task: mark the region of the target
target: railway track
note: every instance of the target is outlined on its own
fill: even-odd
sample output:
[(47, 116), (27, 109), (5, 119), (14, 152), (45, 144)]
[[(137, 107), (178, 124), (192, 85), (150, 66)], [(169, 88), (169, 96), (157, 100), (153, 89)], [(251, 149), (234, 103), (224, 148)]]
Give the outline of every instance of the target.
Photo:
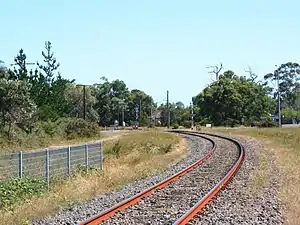
[(176, 224), (178, 225), (187, 224), (193, 220), (217, 194), (232, 178), (241, 166), (245, 156), (244, 148), (240, 143), (232, 139), (212, 134), (188, 132), (184, 131), (177, 131), (177, 133), (186, 134), (206, 139), (212, 143), (212, 147), (205, 156), (185, 169), (168, 178), (144, 191), (139, 193), (132, 197), (123, 201), (118, 204), (83, 222), (78, 225), (119, 224)]

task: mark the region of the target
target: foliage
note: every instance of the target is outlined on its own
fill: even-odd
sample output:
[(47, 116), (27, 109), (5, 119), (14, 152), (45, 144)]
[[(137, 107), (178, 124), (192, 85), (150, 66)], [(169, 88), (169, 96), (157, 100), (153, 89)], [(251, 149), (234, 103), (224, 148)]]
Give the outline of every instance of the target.
[(273, 88), (275, 82), (280, 84), (279, 85), (279, 90), (281, 98), (281, 108), (292, 108), (296, 109), (296, 107), (299, 111), (299, 104), (300, 100), (299, 95), (300, 84), (298, 83), (299, 79), (298, 75), (300, 74), (300, 66), (298, 63), (292, 62), (286, 62), (288, 63), (281, 64), (273, 73), (269, 73), (264, 76), (265, 81), (264, 85), (269, 87), (272, 92), (273, 96), (274, 99), (278, 99), (278, 88)]
[(47, 183), (43, 180), (34, 179), (26, 178), (19, 178), (15, 179), (3, 182), (0, 183), (0, 208), (6, 208), (11, 206), (16, 203), (23, 201), (32, 197), (40, 195), (47, 190)]
[(214, 82), (206, 88), (198, 95), (194, 99), (194, 103), (199, 109), (198, 113), (200, 114), (197, 118), (199, 122), (204, 123), (203, 120), (206, 122), (210, 121), (216, 126), (222, 125), (229, 126), (233, 126), (236, 124), (241, 124), (245, 121), (259, 120), (261, 116), (266, 116), (273, 112), (275, 107), (275, 103), (271, 98), (267, 96), (269, 89), (256, 82), (252, 79), (247, 79), (243, 76), (237, 76), (234, 72), (229, 70), (224, 72), (219, 78), (219, 81)]
[(18, 125), (21, 129), (28, 133), (31, 132), (34, 121), (34, 114), (36, 110), (36, 106), (30, 98), (30, 94), (29, 92), (30, 88), (30, 84), (26, 81), (20, 80), (10, 80), (6, 77), (0, 78), (0, 113), (1, 115), (0, 119), (2, 126), (2, 132), (5, 132), (10, 139), (12, 133), (12, 129), (14, 125)]
[(98, 135), (100, 131), (98, 125), (95, 123), (89, 122), (83, 119), (79, 118), (80, 119), (73, 119), (69, 121), (66, 127), (65, 133), (69, 139), (73, 139), (77, 137), (90, 137)]
[(176, 123), (174, 124), (173, 125), (173, 129), (178, 129), (179, 127), (180, 126)]
[(267, 117), (267, 118), (263, 120), (258, 123), (257, 124), (258, 127), (277, 127), (278, 125), (277, 123), (273, 121), (270, 117)]

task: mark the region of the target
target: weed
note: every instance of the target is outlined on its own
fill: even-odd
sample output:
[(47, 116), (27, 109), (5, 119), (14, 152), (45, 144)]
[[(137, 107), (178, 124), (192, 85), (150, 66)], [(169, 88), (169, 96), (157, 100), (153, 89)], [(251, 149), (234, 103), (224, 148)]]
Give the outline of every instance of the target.
[(111, 150), (111, 153), (117, 157), (115, 158), (119, 158), (120, 157), (120, 153), (121, 149), (120, 140), (118, 140), (113, 146)]
[(43, 193), (47, 190), (47, 185), (45, 181), (46, 180), (24, 178), (22, 179), (18, 178), (16, 179), (0, 183), (0, 208), (7, 208), (11, 206), (16, 203), (23, 201), (32, 197), (33, 196), (37, 196)]

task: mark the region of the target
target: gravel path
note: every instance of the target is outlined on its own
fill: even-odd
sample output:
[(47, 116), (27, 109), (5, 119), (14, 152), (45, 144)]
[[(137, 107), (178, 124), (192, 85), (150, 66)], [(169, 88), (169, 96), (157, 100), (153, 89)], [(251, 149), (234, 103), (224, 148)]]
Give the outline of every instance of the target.
[(153, 196), (146, 198), (139, 204), (127, 209), (104, 223), (102, 224), (138, 224), (136, 225), (145, 224), (172, 224), (188, 210), (212, 188), (220, 180), (224, 177), (236, 160), (239, 152), (236, 145), (229, 141), (217, 138), (213, 138), (217, 143), (217, 149), (211, 158), (201, 166), (186, 175), (176, 182), (162, 190), (156, 191)]
[(40, 225), (44, 224), (53, 225), (59, 224), (66, 225), (72, 225), (80, 222), (92, 216), (97, 214), (106, 209), (120, 202), (125, 199), (130, 197), (159, 182), (176, 173), (185, 168), (205, 155), (205, 154), (212, 146), (210, 142), (201, 138), (187, 135), (180, 135), (187, 139), (189, 146), (189, 152), (187, 157), (180, 162), (176, 164), (169, 167), (167, 171), (162, 174), (157, 175), (152, 177), (141, 180), (131, 184), (126, 185), (122, 190), (103, 195), (83, 204), (77, 205), (71, 208), (62, 210), (56, 216), (47, 218), (37, 221), (31, 223), (35, 225)]
[[(267, 156), (267, 160), (270, 160), (269, 165), (270, 170), (266, 175), (266, 184), (264, 185), (254, 183), (254, 181), (257, 177), (257, 170), (259, 170), (259, 157), (261, 152), (263, 152), (263, 148), (261, 144), (250, 139), (246, 140), (239, 140), (244, 145), (246, 152), (246, 160), (241, 168), (227, 188), (220, 193), (219, 197), (208, 206), (206, 210), (193, 224), (202, 225), (211, 224), (216, 225), (239, 224), (266, 224), (271, 225), (284, 224), (284, 219), (282, 215), (282, 206), (276, 197), (278, 192), (279, 182), (277, 177), (278, 171), (273, 161), (271, 156)], [(254, 187), (259, 187), (259, 191), (255, 191)]]

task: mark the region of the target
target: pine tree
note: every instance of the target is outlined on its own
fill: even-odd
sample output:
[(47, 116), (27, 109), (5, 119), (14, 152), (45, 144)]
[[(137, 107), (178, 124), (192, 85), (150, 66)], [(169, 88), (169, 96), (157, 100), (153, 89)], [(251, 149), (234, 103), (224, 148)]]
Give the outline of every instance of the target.
[(42, 65), (38, 63), (37, 64), (42, 71), (44, 71), (46, 78), (47, 83), (50, 84), (54, 81), (53, 77), (54, 75), (54, 71), (56, 71), (60, 65), (56, 60), (55, 56), (54, 58), (54, 53), (52, 52), (51, 51), (52, 46), (50, 41), (46, 41), (45, 44), (45, 46), (46, 52), (42, 51), (42, 54), (44, 58), (45, 65)]

